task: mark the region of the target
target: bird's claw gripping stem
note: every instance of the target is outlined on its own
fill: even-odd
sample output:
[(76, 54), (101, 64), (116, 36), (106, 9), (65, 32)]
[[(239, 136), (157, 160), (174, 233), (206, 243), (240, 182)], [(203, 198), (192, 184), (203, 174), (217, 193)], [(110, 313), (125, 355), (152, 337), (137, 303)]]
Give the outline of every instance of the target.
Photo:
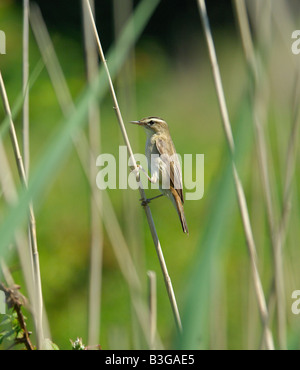
[(146, 206), (151, 202), (151, 199), (146, 199), (148, 198), (144, 199), (142, 198), (138, 200), (142, 201), (141, 202), (141, 206), (145, 207)]

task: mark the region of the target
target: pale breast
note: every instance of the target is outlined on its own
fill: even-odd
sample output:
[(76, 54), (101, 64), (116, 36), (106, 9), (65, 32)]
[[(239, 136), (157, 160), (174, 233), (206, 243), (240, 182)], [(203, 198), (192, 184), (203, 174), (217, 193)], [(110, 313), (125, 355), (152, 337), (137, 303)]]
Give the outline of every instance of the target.
[(160, 164), (161, 160), (157, 149), (154, 140), (151, 140), (151, 137), (148, 137), (146, 143), (145, 153), (147, 158), (148, 163), (148, 167), (151, 174), (151, 177), (155, 176), (155, 179), (159, 179)]

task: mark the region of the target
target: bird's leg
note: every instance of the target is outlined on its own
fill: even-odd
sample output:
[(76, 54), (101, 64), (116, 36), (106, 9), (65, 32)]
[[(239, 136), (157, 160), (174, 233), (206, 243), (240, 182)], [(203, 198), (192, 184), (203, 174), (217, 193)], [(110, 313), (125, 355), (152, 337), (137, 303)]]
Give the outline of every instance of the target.
[[(134, 171), (132, 172), (139, 172), (141, 170), (143, 171), (148, 180), (152, 183), (156, 183), (157, 181), (158, 180), (156, 175), (153, 175), (151, 178), (148, 174), (143, 168), (141, 165), (137, 164), (137, 168), (132, 170)], [(142, 207), (143, 206), (145, 206), (150, 203), (151, 200), (158, 198), (164, 195), (165, 194), (161, 194), (152, 198), (146, 199), (140, 199)]]
[(146, 206), (148, 204), (153, 200), (158, 198), (162, 196), (164, 196), (164, 194), (161, 194), (159, 195), (145, 200), (141, 198), (141, 200), (140, 198), (141, 204), (142, 206)]
[(137, 164), (137, 168), (132, 170), (132, 172), (136, 172), (138, 173), (141, 169), (145, 175), (150, 182), (152, 183), (156, 183), (157, 181), (157, 180), (156, 176), (150, 177), (146, 171), (145, 171), (141, 165)]

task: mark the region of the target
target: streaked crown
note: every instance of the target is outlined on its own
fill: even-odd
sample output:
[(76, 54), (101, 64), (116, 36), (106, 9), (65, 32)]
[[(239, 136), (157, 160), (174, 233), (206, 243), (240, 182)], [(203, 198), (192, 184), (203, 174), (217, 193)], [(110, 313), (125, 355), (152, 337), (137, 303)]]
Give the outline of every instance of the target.
[(147, 117), (142, 119), (138, 121), (131, 121), (131, 123), (134, 123), (144, 127), (147, 129), (157, 133), (160, 132), (169, 131), (168, 126), (168, 125), (162, 118), (151, 116), (152, 117)]

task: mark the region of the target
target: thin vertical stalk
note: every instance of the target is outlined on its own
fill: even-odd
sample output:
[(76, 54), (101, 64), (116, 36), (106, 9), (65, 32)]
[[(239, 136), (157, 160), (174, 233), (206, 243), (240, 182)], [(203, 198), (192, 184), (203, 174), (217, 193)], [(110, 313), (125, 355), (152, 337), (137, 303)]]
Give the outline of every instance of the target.
[[(40, 270), (38, 250), (36, 234), (36, 222), (32, 204), (28, 204), (29, 218), (29, 228), (31, 245), (31, 249), (34, 273), (33, 274), (34, 278), (35, 298), (33, 304), (34, 309), (37, 340), (37, 348), (41, 350), (44, 339), (42, 321), (42, 313), (43, 309), (42, 292)], [(27, 182), (24, 165), (13, 121), (6, 91), (1, 71), (0, 72), (0, 90), (5, 112), (9, 119), (10, 125), (10, 135), (18, 171), (23, 186), (27, 189)]]
[[(150, 346), (149, 339), (148, 311), (144, 302), (141, 298), (141, 283), (135, 266), (133, 262), (127, 245), (107, 192), (102, 192), (103, 202), (100, 203), (100, 197), (95, 197), (94, 201), (100, 216), (103, 221), (106, 230), (122, 274), (127, 283), (135, 311), (147, 342)], [(38, 7), (32, 5), (31, 10), (31, 25), (38, 45), (50, 77), (53, 86), (57, 96), (58, 102), (64, 115), (68, 116), (75, 108), (70, 92), (52, 43), (41, 13)], [(78, 129), (78, 134), (72, 136), (73, 144), (77, 152), (84, 173), (90, 186), (91, 179), (89, 170), (90, 160), (96, 165), (96, 159), (90, 151), (89, 145), (85, 133), (82, 129)], [(161, 349), (163, 344), (157, 334), (156, 339), (156, 346)], [(85, 155), (90, 152), (90, 156)]]
[[(300, 92), (300, 69), (298, 61), (291, 53), (291, 62), (296, 74), (295, 79), (295, 83), (292, 95), (293, 96), (292, 109), (293, 114), (292, 117), (292, 126), (288, 140), (287, 151), (284, 169), (285, 167), (282, 205), (278, 228), (277, 241), (281, 246), (280, 248), (283, 249), (287, 229), (290, 210), (290, 206), (292, 194), (292, 183), (294, 178), (297, 160), (298, 142), (299, 138), (300, 114), (299, 104)], [(289, 40), (284, 36), (288, 34), (293, 23), (290, 17), (289, 9), (285, 2), (276, 2), (276, 7), (273, 12), (274, 22), (281, 36), (285, 42), (285, 47), (290, 48)]]
[[(15, 241), (20, 262), (22, 267), (22, 271), (30, 301), (30, 302), (34, 302), (34, 292), (33, 281), (32, 264), (30, 249), (28, 243), (28, 238), (24, 232), (20, 229), (15, 231)], [(2, 190), (3, 197), (9, 206), (13, 206), (17, 201), (18, 196), (16, 186), (13, 177), (9, 162), (6, 154), (4, 145), (1, 139), (0, 142), (0, 161), (1, 165), (0, 178), (0, 186)]]
[(23, 94), (24, 98), (23, 111), (23, 125), (22, 129), (23, 139), (23, 150), (24, 166), (26, 175), (27, 177), (29, 172), (30, 158), (29, 130), (29, 93), (28, 89), (29, 71), (29, 0), (23, 0)]
[(262, 98), (260, 92), (262, 85), (262, 79), (259, 73), (252, 40), (245, 2), (244, 0), (234, 0), (241, 36), (244, 51), (249, 68), (254, 78), (255, 85), (253, 109), (254, 109), (254, 117), (253, 122), (256, 135), (257, 147), (258, 151), (259, 167), (261, 177), (269, 231), (271, 246), (272, 246), (274, 269), (274, 285), (276, 294), (277, 324), (279, 347), (286, 350), (286, 321), (284, 291), (283, 263), (282, 258), (280, 236), (275, 226), (273, 203), (271, 196), (271, 185), (268, 171), (266, 142), (261, 120), (259, 116), (259, 108)]
[[(98, 47), (100, 58), (104, 66), (107, 76), (110, 90), (114, 106), (115, 111), (120, 128), (130, 157), (135, 171), (137, 172), (137, 182), (140, 183), (139, 189), (142, 200), (146, 200), (145, 190), (142, 188), (138, 172), (138, 168), (132, 150), (123, 120), (114, 88), (110, 74), (103, 51), (99, 36), (97, 30), (92, 11), (88, 0), (85, 0), (89, 10), (91, 24), (92, 24)], [(179, 331), (182, 331), (182, 326), (176, 299), (170, 277), (167, 268), (160, 243), (148, 203), (144, 208), (149, 226), (160, 264), (164, 278), (165, 283), (170, 303), (173, 311), (175, 322)]]
[(268, 319), (269, 315), (264, 294), (260, 277), (257, 266), (257, 256), (256, 247), (254, 239), (245, 195), (234, 160), (235, 148), (233, 136), (222, 83), (220, 72), (213, 40), (206, 9), (205, 0), (198, 0), (200, 15), (208, 48), (211, 65), (221, 114), (223, 126), (227, 142), (232, 159), (232, 168), (236, 192), (240, 211), (244, 229), (250, 260), (250, 264), (255, 291), (261, 319), (264, 330), (263, 334), (265, 339), (266, 345), (268, 349), (274, 349), (274, 345), (272, 333), (268, 325)]
[[(29, 176), (30, 156), (30, 146), (29, 123), (29, 90), (28, 86), (29, 76), (29, 0), (23, 0), (23, 49), (22, 72), (22, 84), (23, 98), (22, 133), (22, 152), (24, 164), (24, 168), (25, 174), (27, 181)], [(31, 239), (30, 224), (28, 224), (28, 241), (29, 245), (33, 245), (34, 241)], [(30, 253), (31, 258), (30, 263), (32, 266), (32, 271), (34, 270), (32, 256)]]
[[(103, 231), (101, 219), (97, 209), (97, 205), (94, 199), (97, 198), (100, 205), (102, 208), (102, 198), (101, 193), (97, 188), (95, 180), (97, 173), (97, 168), (94, 159), (101, 150), (100, 137), (100, 112), (98, 106), (92, 104), (89, 108), (89, 115), (88, 119), (90, 155), (90, 177), (91, 191), (90, 204), (91, 234), (90, 257), (90, 276), (89, 299), (89, 314), (88, 337), (88, 344), (92, 345), (100, 342), (100, 323), (101, 301), (102, 262), (103, 244)], [(83, 25), (86, 62), (87, 81), (91, 83), (93, 79), (97, 74), (98, 68), (98, 59), (96, 45), (90, 24), (84, 0), (82, 0)], [(91, 6), (94, 12), (95, 7), (94, 0), (91, 0)]]
[(147, 274), (148, 278), (149, 294), (149, 316), (150, 338), (150, 349), (154, 350), (155, 348), (155, 341), (157, 322), (157, 302), (156, 281), (156, 275), (154, 271), (148, 271)]
[(289, 216), (290, 212), (290, 208), (292, 196), (292, 185), (295, 173), (296, 164), (298, 148), (300, 117), (299, 101), (300, 95), (300, 72), (299, 67), (297, 71), (297, 76), (295, 90), (294, 94), (293, 111), (292, 126), (288, 142), (288, 148), (285, 163), (285, 168), (284, 185), (282, 205), (281, 212), (281, 216), (279, 221), (277, 237), (278, 248), (282, 251), (283, 246), (286, 234)]
[[(136, 201), (136, 196), (135, 192), (122, 192), (122, 215), (124, 226), (124, 233), (132, 254), (133, 261), (135, 264), (141, 280), (145, 274), (145, 248), (141, 248), (142, 234), (144, 230), (140, 213), (142, 211)], [(116, 79), (115, 85), (121, 108), (122, 106), (123, 115), (127, 117), (136, 117), (135, 66), (135, 51), (134, 46), (130, 50), (126, 60)], [(116, 42), (122, 37), (123, 28), (133, 12), (133, 0), (124, 0), (120, 2), (119, 0), (113, 0), (113, 12), (114, 34)], [(143, 343), (136, 316), (133, 305), (131, 310), (132, 336), (133, 348), (138, 350), (143, 348)], [(138, 138), (138, 131), (131, 127), (131, 141), (136, 142)], [(134, 24), (131, 24), (130, 31), (133, 36), (135, 29)], [(123, 133), (119, 130), (120, 138)], [(134, 224), (131, 220), (135, 220)]]

